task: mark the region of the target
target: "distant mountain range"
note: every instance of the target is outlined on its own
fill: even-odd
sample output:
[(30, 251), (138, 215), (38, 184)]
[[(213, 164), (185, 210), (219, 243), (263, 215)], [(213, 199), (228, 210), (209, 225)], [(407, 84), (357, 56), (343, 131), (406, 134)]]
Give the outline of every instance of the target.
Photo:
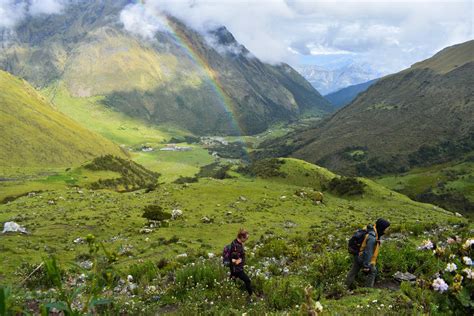
[(64, 84), (71, 96), (78, 98), (101, 97), (104, 105), (117, 109), (129, 115), (156, 124), (169, 123), (197, 134), (253, 134), (266, 130), (271, 123), (292, 120), (305, 113), (327, 113), (332, 110), (330, 105), (305, 79), (289, 66), (285, 64), (275, 66), (261, 62), (243, 46), (239, 44), (225, 27), (217, 28), (205, 34), (199, 33), (171, 16), (160, 18), (169, 26), (169, 30), (158, 31), (153, 40), (145, 40), (126, 31), (120, 21), (119, 14), (129, 2), (124, 0), (73, 2), (60, 14), (31, 17), (18, 26), (13, 34), (8, 32), (8, 45), (0, 50), (0, 68), (26, 79), (36, 87), (43, 88)]
[(352, 85), (324, 96), (336, 109), (344, 106), (351, 103), (358, 95), (368, 89), (372, 85), (376, 83), (379, 79), (375, 79), (360, 84)]
[(432, 57), (396, 74), (385, 76), (360, 95), (351, 103), (320, 123), (311, 128), (299, 131), (271, 144), (266, 144), (268, 152), (298, 157), (346, 174), (374, 175), (399, 172), (415, 166), (432, 164), (458, 158), (474, 149), (474, 40), (443, 49)]
[(322, 95), (326, 95), (346, 87), (366, 82), (381, 77), (383, 74), (367, 64), (361, 64), (350, 60), (349, 62), (335, 66), (327, 67), (315, 65), (308, 65), (295, 67), (295, 69), (315, 87)]

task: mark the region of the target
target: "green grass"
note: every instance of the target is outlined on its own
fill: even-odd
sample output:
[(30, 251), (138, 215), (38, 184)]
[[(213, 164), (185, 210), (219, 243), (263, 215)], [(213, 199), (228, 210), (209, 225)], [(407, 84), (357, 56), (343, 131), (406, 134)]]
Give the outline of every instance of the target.
[(401, 175), (381, 177), (375, 181), (391, 189), (413, 196), (423, 193), (430, 188), (434, 188), (434, 192), (443, 193), (446, 189), (439, 188), (440, 183), (444, 183), (446, 188), (450, 188), (466, 196), (469, 200), (474, 201), (474, 163), (470, 162), (454, 162), (422, 168), (417, 168), (412, 170), (407, 173)]
[(114, 144), (105, 138), (86, 129), (53, 108), (50, 103), (32, 87), (28, 83), (5, 72), (0, 71), (0, 119), (0, 133), (2, 137), (0, 144), (0, 166), (5, 167), (53, 167), (62, 166), (67, 167), (77, 165), (86, 160), (98, 155), (110, 153), (120, 156), (124, 156), (123, 152)]

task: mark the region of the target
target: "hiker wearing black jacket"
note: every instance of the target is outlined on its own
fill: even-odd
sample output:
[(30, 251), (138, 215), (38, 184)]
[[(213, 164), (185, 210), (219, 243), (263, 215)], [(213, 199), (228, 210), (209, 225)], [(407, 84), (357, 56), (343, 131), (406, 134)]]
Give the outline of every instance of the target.
[(390, 224), (386, 219), (379, 218), (374, 226), (369, 224), (366, 228), (367, 233), (360, 247), (359, 254), (354, 255), (353, 263), (352, 267), (347, 276), (346, 280), (346, 284), (348, 288), (352, 287), (358, 273), (361, 269), (367, 274), (366, 283), (365, 283), (367, 287), (373, 287), (374, 285), (377, 272), (376, 265), (377, 256), (378, 256), (380, 248), (380, 238), (386, 231)]
[(245, 259), (245, 255), (244, 244), (248, 239), (249, 235), (247, 231), (241, 228), (238, 233), (237, 237), (231, 244), (231, 262), (230, 267), (231, 277), (241, 279), (245, 284), (246, 289), (250, 297), (253, 292), (250, 279), (244, 271)]

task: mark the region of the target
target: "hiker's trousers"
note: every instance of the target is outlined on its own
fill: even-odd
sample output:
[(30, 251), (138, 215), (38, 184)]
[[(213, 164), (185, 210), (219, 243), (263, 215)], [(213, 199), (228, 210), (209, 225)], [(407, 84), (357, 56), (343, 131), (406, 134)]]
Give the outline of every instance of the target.
[(253, 291), (251, 284), (251, 281), (247, 275), (244, 271), (234, 271), (236, 272), (231, 271), (231, 277), (238, 278), (242, 280), (244, 282), (245, 286), (246, 289), (249, 295), (252, 295)]
[[(355, 255), (353, 259), (353, 264), (351, 269), (348, 274), (346, 279), (346, 283), (347, 287), (351, 288), (353, 284), (357, 275), (362, 268), (363, 268), (363, 264), (361, 258), (357, 255)], [(374, 285), (377, 273), (377, 269), (374, 265), (370, 265), (370, 269), (366, 276), (366, 280), (365, 285), (367, 287), (373, 287)]]

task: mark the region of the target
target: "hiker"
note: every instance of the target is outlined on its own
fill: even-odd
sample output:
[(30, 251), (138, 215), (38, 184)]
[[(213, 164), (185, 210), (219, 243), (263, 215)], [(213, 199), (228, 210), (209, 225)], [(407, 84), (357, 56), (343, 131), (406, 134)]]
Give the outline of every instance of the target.
[(388, 221), (382, 218), (378, 218), (375, 225), (368, 225), (364, 230), (358, 230), (350, 240), (349, 243), (349, 252), (354, 255), (352, 267), (347, 276), (346, 281), (346, 285), (350, 290), (360, 269), (362, 269), (366, 276), (366, 281), (365, 285), (368, 287), (373, 287), (374, 285), (377, 272), (376, 266), (376, 262), (380, 249), (380, 238), (387, 232), (387, 228), (391, 225)]
[(231, 260), (230, 267), (231, 277), (241, 279), (245, 284), (245, 286), (250, 298), (253, 292), (250, 279), (244, 271), (245, 260), (245, 256), (244, 243), (249, 239), (249, 234), (245, 229), (240, 229), (235, 240), (230, 244), (230, 256)]

